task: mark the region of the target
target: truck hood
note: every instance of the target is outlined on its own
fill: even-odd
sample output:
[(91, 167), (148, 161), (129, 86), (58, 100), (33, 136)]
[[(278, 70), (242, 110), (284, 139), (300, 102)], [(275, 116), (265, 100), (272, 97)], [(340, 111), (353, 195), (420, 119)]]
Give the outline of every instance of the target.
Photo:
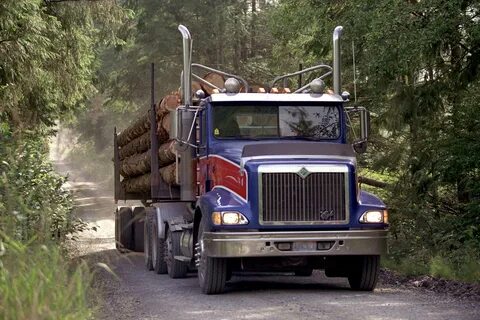
[(226, 145), (215, 149), (214, 153), (231, 161), (242, 166), (247, 162), (251, 160), (286, 159), (341, 159), (348, 160), (354, 163), (356, 159), (354, 151), (351, 145), (346, 144), (303, 141), (283, 141), (269, 142), (261, 142), (245, 144), (238, 144), (238, 143)]

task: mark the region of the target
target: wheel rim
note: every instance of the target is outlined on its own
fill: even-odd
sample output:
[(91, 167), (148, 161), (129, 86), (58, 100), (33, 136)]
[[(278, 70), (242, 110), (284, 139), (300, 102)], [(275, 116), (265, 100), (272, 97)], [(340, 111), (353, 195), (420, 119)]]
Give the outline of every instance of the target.
[(195, 261), (198, 271), (198, 275), (200, 283), (203, 283), (205, 278), (206, 266), (206, 257), (203, 250), (203, 239), (201, 239), (196, 243), (195, 248)]

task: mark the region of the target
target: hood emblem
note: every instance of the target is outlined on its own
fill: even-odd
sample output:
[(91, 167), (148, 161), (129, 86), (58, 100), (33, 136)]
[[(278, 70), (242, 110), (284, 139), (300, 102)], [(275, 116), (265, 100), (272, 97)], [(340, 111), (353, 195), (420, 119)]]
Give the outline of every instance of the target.
[(311, 173), (304, 167), (303, 167), (297, 172), (297, 176), (298, 175), (303, 179), (304, 179)]

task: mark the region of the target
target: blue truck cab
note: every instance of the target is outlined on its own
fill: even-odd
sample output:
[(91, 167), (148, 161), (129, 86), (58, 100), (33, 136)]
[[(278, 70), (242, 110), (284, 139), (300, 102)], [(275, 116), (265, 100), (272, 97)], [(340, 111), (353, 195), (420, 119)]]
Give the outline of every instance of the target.
[[(240, 77), (200, 65), (191, 63), (191, 35), (184, 26), (180, 26), (184, 48), (184, 68), (182, 76), (182, 106), (173, 114), (176, 140), (179, 193), (177, 198), (155, 201), (145, 209), (145, 256), (148, 269), (157, 263), (174, 278), (185, 276), (188, 271), (197, 268), (200, 287), (205, 294), (222, 293), (233, 272), (252, 271), (291, 272), (298, 276), (310, 276), (315, 269), (324, 270), (327, 277), (346, 277), (354, 290), (374, 290), (378, 278), (380, 257), (387, 249), (388, 216), (386, 206), (379, 198), (359, 188), (356, 152), (365, 152), (369, 123), (368, 111), (363, 108), (346, 106), (349, 94), (340, 92), (340, 38), (343, 27), (336, 27), (333, 36), (333, 67), (320, 65), (276, 78), (269, 93), (251, 92), (247, 82)], [(322, 75), (291, 93), (286, 89), (280, 89), (287, 93), (276, 93), (275, 84), (287, 78), (322, 70)], [(215, 72), (227, 78), (224, 88), (217, 87), (193, 73), (193, 69)], [(348, 132), (353, 113), (360, 119), (360, 136), (353, 144), (349, 142)], [(214, 88), (214, 93), (208, 96), (201, 90), (192, 94), (190, 85), (192, 77)], [(333, 90), (326, 90), (324, 78), (333, 73)]]

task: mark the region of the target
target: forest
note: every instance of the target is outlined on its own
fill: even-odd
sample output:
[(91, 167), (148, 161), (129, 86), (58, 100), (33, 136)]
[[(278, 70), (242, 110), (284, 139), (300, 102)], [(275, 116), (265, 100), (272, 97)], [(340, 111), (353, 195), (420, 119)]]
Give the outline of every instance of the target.
[[(480, 4), (472, 0), (341, 0), (180, 0), (97, 0), (0, 0), (0, 319), (28, 319), (49, 309), (50, 318), (89, 318), (92, 312), (86, 298), (91, 280), (91, 269), (85, 264), (72, 264), (65, 253), (65, 242), (75, 238), (75, 232), (86, 229), (85, 223), (75, 217), (73, 197), (62, 185), (69, 179), (57, 173), (49, 157), (49, 143), (63, 126), (74, 133), (76, 142), (71, 158), (81, 163), (85, 172), (109, 185), (111, 181), (112, 134), (114, 126), (124, 129), (129, 119), (143, 113), (149, 106), (149, 65), (155, 62), (157, 95), (161, 96), (179, 87), (182, 48), (177, 26), (184, 23), (193, 34), (193, 61), (241, 75), (254, 83), (265, 84), (277, 75), (297, 71), (299, 67), (332, 62), (331, 31), (339, 24), (345, 29), (343, 44), (343, 89), (355, 96), (355, 104), (369, 109), (372, 114), (372, 127), (368, 152), (358, 158), (362, 175), (386, 183), (384, 188), (363, 186), (383, 198), (389, 209), (390, 229), (389, 254), (383, 261), (384, 267), (409, 275), (427, 275), (470, 282), (480, 282), (480, 85)], [(59, 298), (57, 281), (62, 281), (69, 291)], [(44, 306), (53, 299), (59, 299), (57, 304)], [(292, 80), (291, 87), (299, 85)]]

